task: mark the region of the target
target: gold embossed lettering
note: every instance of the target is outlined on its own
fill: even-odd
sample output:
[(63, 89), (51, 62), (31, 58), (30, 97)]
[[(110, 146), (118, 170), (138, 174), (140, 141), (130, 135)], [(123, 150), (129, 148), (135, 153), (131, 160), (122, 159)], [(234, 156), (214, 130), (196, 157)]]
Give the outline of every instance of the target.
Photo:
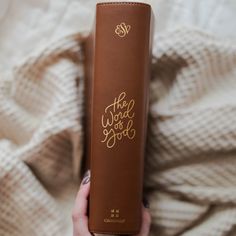
[(131, 28), (131, 26), (126, 24), (127, 23), (124, 22), (120, 23), (120, 24), (116, 26), (115, 31), (116, 34), (120, 37), (125, 37), (129, 32)]
[(104, 142), (108, 148), (110, 148), (114, 147), (117, 142), (117, 140), (122, 140), (124, 136), (125, 137), (129, 139), (134, 139), (135, 135), (136, 135), (136, 131), (134, 127), (134, 122), (133, 120), (135, 116), (134, 108), (135, 104), (134, 98), (128, 101), (126, 99), (126, 92), (121, 92), (118, 97), (115, 97), (113, 102), (104, 109), (104, 113), (102, 116), (101, 122), (103, 129), (103, 133), (104, 137), (102, 141), (100, 142)]

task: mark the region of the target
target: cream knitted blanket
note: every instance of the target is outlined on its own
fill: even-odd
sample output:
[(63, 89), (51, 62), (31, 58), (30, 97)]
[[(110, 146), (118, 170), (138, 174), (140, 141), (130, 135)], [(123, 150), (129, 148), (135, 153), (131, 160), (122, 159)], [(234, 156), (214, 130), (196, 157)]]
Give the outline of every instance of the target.
[[(152, 235), (170, 236), (174, 235), (207, 236), (235, 235), (236, 213), (236, 161), (235, 157), (236, 141), (236, 79), (236, 48), (229, 43), (220, 41), (198, 30), (185, 28), (167, 32), (156, 38), (154, 43), (149, 122), (146, 162), (145, 189), (151, 203), (151, 211), (153, 218)], [(82, 154), (83, 130), (81, 125), (83, 96), (83, 54), (81, 50), (80, 38), (76, 35), (64, 39), (45, 49), (36, 57), (32, 56), (26, 63), (16, 68), (13, 74), (0, 82), (1, 95), (0, 104), (1, 137), (0, 148), (0, 236), (65, 235), (67, 219), (60, 208), (67, 201), (64, 196), (74, 196), (70, 193), (73, 170), (77, 172)]]
[[(151, 236), (236, 236), (236, 67), (236, 48), (235, 43), (214, 37), (194, 27), (185, 27), (163, 32), (156, 37), (154, 41), (152, 71), (148, 136), (145, 169), (145, 193), (150, 201), (152, 220)], [(77, 176), (81, 161), (83, 141), (82, 113), (83, 97), (83, 54), (80, 35), (73, 35), (37, 49), (22, 63), (14, 67), (13, 71), (4, 74), (0, 81), (0, 232), (0, 236), (72, 236), (70, 214), (79, 182), (72, 179)]]

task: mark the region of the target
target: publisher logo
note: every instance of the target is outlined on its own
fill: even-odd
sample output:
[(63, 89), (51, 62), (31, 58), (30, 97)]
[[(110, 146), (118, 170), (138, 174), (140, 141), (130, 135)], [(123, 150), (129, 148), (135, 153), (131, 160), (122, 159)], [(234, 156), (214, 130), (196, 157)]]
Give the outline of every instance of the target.
[(124, 22), (120, 23), (120, 24), (116, 26), (115, 31), (116, 34), (120, 37), (125, 37), (129, 32), (131, 28), (131, 26), (126, 24), (127, 23)]
[(118, 209), (112, 209), (111, 208), (109, 217), (104, 219), (104, 222), (107, 223), (124, 223), (125, 221), (125, 219), (120, 217), (120, 210)]

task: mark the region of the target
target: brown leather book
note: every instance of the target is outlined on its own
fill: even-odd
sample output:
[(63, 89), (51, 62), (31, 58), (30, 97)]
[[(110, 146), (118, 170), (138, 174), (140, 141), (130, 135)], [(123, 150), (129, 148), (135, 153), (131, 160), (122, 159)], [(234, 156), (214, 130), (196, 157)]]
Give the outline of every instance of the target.
[(86, 153), (90, 163), (91, 175), (91, 186), (89, 202), (89, 228), (91, 232), (109, 234), (134, 234), (139, 232), (141, 225), (141, 216), (144, 156), (146, 137), (149, 87), (150, 75), (150, 60), (152, 27), (151, 20), (153, 15), (149, 4), (135, 2), (110, 2), (106, 3), (98, 3), (96, 7), (96, 21), (94, 33), (89, 38), (87, 42), (87, 61), (86, 102), (86, 116), (87, 120), (86, 139)]

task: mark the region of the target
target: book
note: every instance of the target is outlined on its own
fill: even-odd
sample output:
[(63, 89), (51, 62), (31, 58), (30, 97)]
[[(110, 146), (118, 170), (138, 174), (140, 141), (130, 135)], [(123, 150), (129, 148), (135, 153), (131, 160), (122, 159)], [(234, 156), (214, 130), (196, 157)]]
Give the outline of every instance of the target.
[(147, 121), (149, 97), (150, 70), (152, 35), (152, 11), (150, 5), (138, 2), (107, 2), (97, 4), (95, 26), (86, 43), (86, 78), (85, 85), (86, 103), (86, 141), (86, 154), (91, 172), (91, 186), (89, 200), (89, 230), (94, 233), (113, 234), (134, 234), (139, 232), (142, 219), (142, 199), (144, 159), (147, 127)]

